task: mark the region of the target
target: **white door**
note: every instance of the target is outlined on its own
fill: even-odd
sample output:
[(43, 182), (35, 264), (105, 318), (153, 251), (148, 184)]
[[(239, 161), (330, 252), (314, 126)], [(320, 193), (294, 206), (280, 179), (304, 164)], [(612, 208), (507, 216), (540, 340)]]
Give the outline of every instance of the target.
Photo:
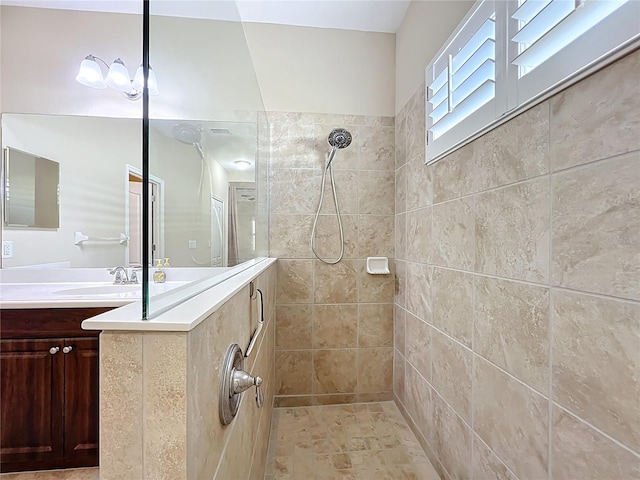
[(142, 233), (141, 229), (142, 221), (142, 182), (130, 181), (129, 184), (129, 265), (142, 265)]
[(211, 266), (224, 266), (224, 239), (225, 235), (224, 226), (224, 201), (212, 196), (211, 199)]

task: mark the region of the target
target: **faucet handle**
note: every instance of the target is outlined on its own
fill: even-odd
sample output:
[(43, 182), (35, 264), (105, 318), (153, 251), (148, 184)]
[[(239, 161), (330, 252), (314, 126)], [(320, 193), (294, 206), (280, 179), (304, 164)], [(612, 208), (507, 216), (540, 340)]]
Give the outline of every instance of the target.
[(130, 282), (131, 283), (135, 283), (135, 284), (139, 283), (138, 281), (137, 272), (142, 271), (142, 267), (133, 267), (132, 269), (131, 267)]

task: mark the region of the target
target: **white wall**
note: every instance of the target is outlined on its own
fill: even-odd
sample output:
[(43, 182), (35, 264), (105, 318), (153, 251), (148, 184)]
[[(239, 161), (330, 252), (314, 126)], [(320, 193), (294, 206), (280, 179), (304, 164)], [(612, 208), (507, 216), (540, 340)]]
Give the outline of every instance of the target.
[[(59, 114), (141, 118), (142, 101), (130, 102), (121, 93), (111, 89), (97, 90), (79, 84), (75, 79), (81, 61), (89, 52), (109, 62), (121, 56), (132, 77), (142, 60), (142, 15), (119, 14), (2, 6), (2, 90), (0, 94), (3, 112)], [(150, 101), (151, 118), (217, 119), (216, 112), (232, 110), (262, 110), (262, 101), (241, 24), (233, 22), (153, 16), (150, 28), (150, 62), (156, 73), (161, 94)]]
[(395, 34), (252, 23), (244, 24), (246, 36), (267, 111), (282, 111), (389, 116), (394, 116)]
[(121, 265), (125, 262), (125, 248), (116, 242), (75, 246), (74, 241), (74, 231), (80, 231), (89, 236), (106, 237), (117, 237), (125, 231), (125, 194), (128, 190), (126, 178), (126, 163), (140, 167), (141, 159), (140, 121), (131, 119), (118, 120), (95, 117), (68, 117), (28, 115), (4, 115), (2, 121), (3, 133), (3, 146), (9, 146), (53, 160), (60, 163), (60, 228), (52, 230), (36, 230), (3, 227), (3, 239), (13, 241), (13, 259), (4, 259), (3, 266), (9, 267), (44, 263), (69, 261), (73, 267), (95, 267)]
[(425, 82), (425, 68), (470, 9), (475, 2), (464, 0), (435, 0), (431, 1), (413, 0), (410, 5), (396, 37), (395, 112), (399, 112), (415, 92)]

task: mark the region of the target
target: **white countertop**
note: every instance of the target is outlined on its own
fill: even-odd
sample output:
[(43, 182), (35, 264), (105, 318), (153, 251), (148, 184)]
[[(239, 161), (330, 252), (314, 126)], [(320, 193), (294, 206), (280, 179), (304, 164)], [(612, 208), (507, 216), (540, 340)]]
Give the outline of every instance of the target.
[(142, 306), (140, 300), (83, 321), (82, 328), (86, 330), (137, 331), (189, 331), (196, 327), (199, 323), (216, 311), (228, 300), (278, 260), (274, 258), (254, 259), (248, 268), (239, 269), (238, 274), (231, 270), (232, 276), (151, 319), (147, 320), (141, 320)]
[[(141, 300), (141, 284), (125, 285), (115, 285), (111, 282), (52, 282), (48, 283), (0, 283), (0, 308), (7, 309), (36, 308), (74, 308), (107, 307), (120, 307)], [(189, 283), (185, 281), (166, 282), (161, 284), (151, 284), (152, 295), (157, 295)]]

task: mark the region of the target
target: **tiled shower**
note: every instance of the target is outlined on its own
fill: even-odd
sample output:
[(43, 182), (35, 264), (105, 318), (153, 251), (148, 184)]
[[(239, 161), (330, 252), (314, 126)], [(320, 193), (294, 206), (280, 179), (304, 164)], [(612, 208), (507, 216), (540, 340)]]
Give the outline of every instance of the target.
[[(424, 165), (424, 87), (420, 88), (395, 117), (395, 136), (393, 119), (336, 115), (272, 114), (271, 255), (279, 257), (276, 338), (276, 406), (290, 407), (387, 400), (392, 396), (442, 478), (508, 479), (631, 479), (640, 475), (637, 371), (640, 361), (638, 339), (639, 305), (638, 265), (640, 156), (638, 85), (633, 73), (640, 69), (640, 55), (637, 51), (531, 109), (430, 166)], [(315, 211), (323, 162), (328, 150), (326, 136), (333, 126), (353, 129), (354, 145), (338, 153), (336, 168), (337, 187), (345, 222), (346, 259), (332, 267), (313, 259), (309, 244), (312, 216)], [(364, 273), (364, 259), (372, 254), (393, 258), (393, 276), (377, 278)], [(320, 237), (327, 256), (336, 255), (339, 247), (335, 217), (321, 217)]]

